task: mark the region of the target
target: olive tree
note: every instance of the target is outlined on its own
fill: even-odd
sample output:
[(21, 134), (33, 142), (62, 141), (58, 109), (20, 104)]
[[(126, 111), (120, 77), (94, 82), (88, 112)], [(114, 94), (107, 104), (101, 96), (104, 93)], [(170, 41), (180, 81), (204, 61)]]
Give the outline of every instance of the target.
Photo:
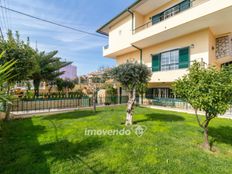
[(111, 77), (122, 85), (128, 92), (128, 97), (129, 97), (127, 105), (127, 109), (126, 120), (125, 125), (132, 125), (133, 121), (133, 111), (135, 103), (136, 97), (136, 90), (142, 86), (140, 85), (147, 84), (150, 79), (151, 75), (151, 71), (146, 65), (137, 63), (138, 62), (132, 63), (134, 62), (128, 62), (124, 64), (122, 64), (112, 69), (110, 73)]
[[(229, 108), (232, 96), (232, 80), (231, 76), (232, 72), (232, 67), (226, 67), (221, 70), (219, 70), (214, 67), (205, 68), (202, 64), (198, 62), (194, 62), (192, 66), (189, 69), (189, 73), (176, 81), (174, 84), (174, 91), (177, 96), (181, 98), (185, 101), (189, 103), (195, 110), (195, 114), (199, 125), (204, 131), (204, 141), (203, 148), (211, 149), (208, 137), (208, 127), (211, 120), (221, 114), (224, 114)], [(198, 114), (198, 110), (201, 110), (205, 112), (204, 120), (201, 120)]]

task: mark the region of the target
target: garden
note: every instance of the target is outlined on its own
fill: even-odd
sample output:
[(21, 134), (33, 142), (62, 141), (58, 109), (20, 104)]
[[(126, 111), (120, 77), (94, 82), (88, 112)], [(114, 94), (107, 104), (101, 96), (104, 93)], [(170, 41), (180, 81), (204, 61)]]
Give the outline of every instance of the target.
[(26, 174), (31, 173), (60, 173), (64, 174), (81, 173), (135, 173), (168, 173), (172, 174), (187, 173), (223, 173), (232, 173), (232, 120), (216, 118), (211, 123), (209, 130), (209, 138), (214, 147), (213, 151), (208, 151), (201, 147), (203, 140), (202, 135), (203, 131), (197, 124), (195, 116), (188, 114), (150, 109), (141, 107), (136, 108), (134, 114), (134, 126), (141, 125), (146, 127), (145, 131), (141, 136), (137, 136), (133, 131), (130, 135), (85, 135), (86, 129), (105, 130), (120, 130), (125, 128), (124, 124), (125, 106), (114, 106), (110, 107), (100, 108), (96, 112), (89, 110), (79, 110), (74, 112), (15, 120), (8, 122), (1, 122), (0, 138), (0, 173), (22, 173)]
[[(151, 70), (145, 64), (134, 62), (127, 62), (111, 69), (98, 77), (92, 76), (89, 80), (86, 90), (91, 96), (83, 95), (82, 91), (72, 93), (69, 89), (74, 88), (73, 84), (58, 78), (57, 70), (69, 64), (68, 62), (61, 62), (59, 57), (54, 57), (58, 51), (47, 53), (34, 50), (23, 42), (18, 42), (20, 36), (16, 34), (16, 41), (9, 30), (7, 45), (3, 45), (0, 66), (0, 99), (5, 113), (5, 120), (0, 120), (0, 173), (25, 173), (69, 173), (163, 173), (194, 173), (232, 173), (232, 120), (217, 117), (226, 113), (231, 106), (232, 100), (232, 66), (228, 66), (218, 69), (212, 66), (205, 67), (204, 62), (194, 61), (188, 70), (189, 73), (178, 79), (174, 82), (172, 87), (176, 98), (188, 104), (195, 111), (195, 115), (170, 111), (150, 109), (141, 103), (152, 74)], [(34, 88), (34, 93), (15, 101), (10, 87), (17, 82), (25, 80), (33, 80)], [(59, 113), (52, 113), (40, 115), (31, 115), (27, 118), (11, 117), (14, 113), (10, 111), (37, 110), (39, 109), (45, 110), (56, 109), (62, 112), (61, 109), (74, 108), (74, 112)], [(24, 74), (24, 80), (20, 74), (21, 79), (17, 79), (18, 71), (23, 73), (22, 69), (27, 67), (22, 65), (24, 56), (21, 52), (27, 53), (29, 58), (39, 67), (35, 71)], [(40, 96), (40, 84), (43, 80), (52, 86), (56, 80), (57, 89), (66, 88), (66, 92), (50, 93)], [(98, 93), (104, 86), (111, 94), (110, 98), (105, 97), (100, 103)], [(127, 96), (112, 97), (117, 91), (117, 85), (126, 90)], [(107, 88), (107, 80), (112, 82)], [(47, 67), (41, 66), (46, 62)]]

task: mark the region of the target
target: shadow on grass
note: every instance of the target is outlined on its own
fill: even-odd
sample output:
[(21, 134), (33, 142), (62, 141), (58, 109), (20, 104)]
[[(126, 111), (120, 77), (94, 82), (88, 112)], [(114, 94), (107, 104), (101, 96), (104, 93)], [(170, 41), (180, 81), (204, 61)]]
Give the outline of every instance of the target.
[[(77, 163), (77, 162), (84, 166), (85, 169), (92, 172), (93, 173), (99, 173), (103, 172), (106, 168), (105, 168), (101, 165), (99, 161), (95, 161), (90, 164), (84, 161), (83, 158), (98, 148), (102, 145), (102, 143), (99, 138), (95, 137), (88, 137), (82, 141), (75, 143), (70, 142), (66, 140), (62, 140), (43, 145), (40, 148), (43, 152), (45, 154), (45, 158), (48, 159), (53, 159), (52, 163), (53, 162), (57, 161), (61, 162), (64, 161), (69, 160), (73, 161)], [(95, 169), (95, 166), (101, 166), (101, 168), (99, 169)]]
[(0, 147), (0, 173), (42, 173), (47, 174), (51, 172), (47, 164), (46, 159), (42, 152), (40, 148), (41, 147), (37, 139), (37, 136), (42, 133), (44, 133), (44, 126), (34, 126), (31, 119), (26, 119), (22, 120), (18, 120), (7, 122), (1, 122)]
[(221, 126), (219, 127), (209, 127), (209, 135), (213, 138), (213, 142), (215, 142), (215, 141), (224, 143), (232, 145), (232, 127), (228, 126)]
[(76, 111), (67, 113), (63, 113), (54, 115), (47, 116), (42, 119), (48, 120), (52, 120), (53, 119), (57, 120), (68, 119), (77, 119), (87, 117), (94, 116), (100, 113), (102, 111), (97, 111), (95, 112), (91, 110), (78, 110)]
[[(38, 125), (33, 125), (32, 119), (25, 119), (21, 120), (12, 121), (8, 123), (0, 122), (0, 167), (0, 173), (25, 173), (23, 174), (32, 173), (38, 173), (49, 174), (50, 172), (51, 163), (46, 163), (49, 161), (56, 162), (54, 161), (64, 162), (67, 160), (72, 160), (76, 164), (81, 166), (83, 171), (90, 171), (93, 173), (100, 173), (106, 170), (109, 170), (109, 168), (102, 165), (100, 161), (95, 160), (91, 160), (91, 163), (89, 164), (83, 159), (97, 149), (101, 147), (103, 142), (97, 137), (87, 137), (81, 141), (77, 142), (70, 142), (65, 139), (59, 140), (56, 136), (53, 141), (49, 140), (47, 144), (41, 144), (38, 140), (38, 136), (44, 133), (54, 134), (51, 132), (46, 132), (44, 126)], [(73, 166), (67, 166), (71, 168)]]
[(183, 117), (178, 115), (172, 114), (155, 113), (154, 113), (150, 113), (152, 114), (148, 114), (144, 115), (148, 118), (147, 119), (139, 120), (136, 121), (135, 119), (134, 123), (136, 123), (150, 121), (157, 121), (168, 122), (179, 121), (183, 121), (186, 119)]

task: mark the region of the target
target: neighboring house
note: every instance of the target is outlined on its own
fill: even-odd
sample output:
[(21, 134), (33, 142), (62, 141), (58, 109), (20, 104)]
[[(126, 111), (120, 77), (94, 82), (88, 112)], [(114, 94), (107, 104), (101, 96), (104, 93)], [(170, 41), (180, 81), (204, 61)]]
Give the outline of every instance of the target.
[(60, 78), (65, 79), (73, 80), (77, 78), (77, 67), (73, 65), (67, 65), (67, 66), (60, 69), (61, 72), (64, 71), (64, 74), (61, 75)]
[(103, 48), (103, 56), (116, 59), (118, 65), (124, 63), (128, 60), (132, 60), (144, 63), (151, 68), (153, 73), (151, 80), (148, 85), (150, 89), (149, 92), (152, 97), (157, 97), (168, 98), (173, 97), (171, 91), (171, 84), (177, 79), (187, 73), (187, 69), (194, 60), (202, 61), (207, 65), (214, 65), (219, 68), (224, 64), (229, 64), (232, 60), (232, 46), (231, 42), (232, 22), (232, 0), (144, 0), (138, 0), (122, 12), (96, 31), (102, 34), (109, 36), (109, 44)]

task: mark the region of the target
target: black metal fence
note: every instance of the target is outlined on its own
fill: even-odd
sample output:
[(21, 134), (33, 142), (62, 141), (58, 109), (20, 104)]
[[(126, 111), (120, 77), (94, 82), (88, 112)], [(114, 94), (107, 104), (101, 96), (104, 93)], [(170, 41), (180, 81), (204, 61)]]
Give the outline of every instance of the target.
[[(50, 111), (51, 110), (60, 109), (79, 108), (85, 107), (89, 107), (93, 106), (93, 98), (91, 97), (83, 97), (81, 98), (74, 98), (54, 99), (49, 99), (45, 98), (35, 99), (20, 99), (18, 98), (12, 101), (12, 104), (11, 111), (14, 112), (41, 111), (46, 110)], [(122, 104), (127, 103), (128, 99), (128, 96), (120, 96), (122, 97), (116, 96), (111, 96), (107, 97), (97, 97), (97, 102), (95, 103), (99, 106), (100, 105), (109, 105)]]

